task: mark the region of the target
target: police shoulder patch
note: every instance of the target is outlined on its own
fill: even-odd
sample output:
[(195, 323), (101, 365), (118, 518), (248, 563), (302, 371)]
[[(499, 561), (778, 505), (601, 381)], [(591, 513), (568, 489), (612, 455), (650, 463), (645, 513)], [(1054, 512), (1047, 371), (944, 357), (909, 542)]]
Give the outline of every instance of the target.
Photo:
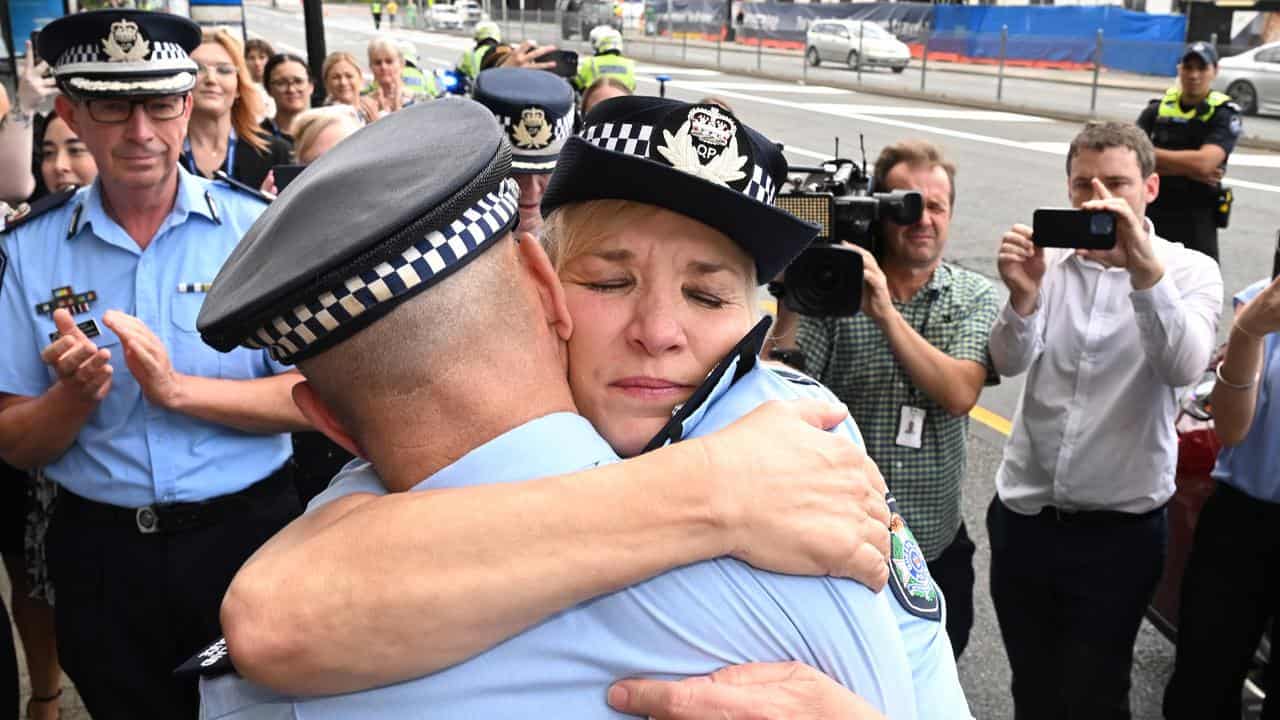
[(897, 511), (896, 502), (890, 494), (888, 499), (891, 513), (890, 529), (891, 533), (891, 552), (889, 562), (890, 574), (889, 585), (894, 596), (907, 612), (923, 619), (941, 621), (942, 615), (942, 596), (930, 574), (923, 554), (913, 535)]
[(0, 218), (0, 234), (9, 232), (41, 216), (46, 213), (63, 205), (73, 196), (78, 188), (73, 187), (65, 190), (47, 195), (28, 205), (21, 206), (16, 212), (10, 214), (6, 217)]
[(212, 677), (236, 671), (229, 657), (225, 638), (221, 638), (205, 648), (179, 666), (174, 672), (174, 676), (201, 676)]
[(1241, 115), (1237, 112), (1232, 114), (1229, 123), (1229, 130), (1234, 136), (1239, 136), (1243, 130)]

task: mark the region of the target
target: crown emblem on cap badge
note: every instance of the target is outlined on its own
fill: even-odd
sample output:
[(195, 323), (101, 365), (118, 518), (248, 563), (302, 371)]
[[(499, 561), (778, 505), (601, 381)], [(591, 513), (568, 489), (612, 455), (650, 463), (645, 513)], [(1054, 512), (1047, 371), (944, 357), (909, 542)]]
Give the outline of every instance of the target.
[(734, 119), (712, 106), (697, 106), (690, 109), (684, 121), (674, 134), (664, 128), (662, 132), (665, 144), (656, 148), (658, 153), (676, 169), (725, 187), (747, 177), (744, 170), (750, 158), (739, 153), (737, 125)]
[(127, 19), (123, 19), (113, 23), (108, 36), (101, 41), (105, 52), (110, 62), (128, 62), (145, 60), (150, 51), (150, 43), (143, 37), (137, 24)]
[(513, 124), (511, 134), (512, 140), (516, 147), (523, 149), (541, 149), (550, 145), (553, 138), (553, 125), (547, 121), (545, 112), (541, 108), (531, 107), (523, 110), (518, 121)]

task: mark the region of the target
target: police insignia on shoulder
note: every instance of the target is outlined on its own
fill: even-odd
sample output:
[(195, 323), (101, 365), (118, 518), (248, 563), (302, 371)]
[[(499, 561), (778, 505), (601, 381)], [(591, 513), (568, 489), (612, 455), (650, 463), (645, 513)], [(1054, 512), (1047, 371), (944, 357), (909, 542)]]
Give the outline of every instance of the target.
[(173, 672), (174, 676), (202, 676), (211, 677), (233, 672), (235, 669), (230, 659), (225, 638), (221, 638), (208, 646), (186, 661)]
[(809, 377), (789, 368), (781, 367), (777, 365), (771, 365), (770, 370), (780, 377), (794, 384), (805, 386), (819, 386), (818, 382)]
[[(232, 188), (252, 196), (269, 204), (274, 199), (255, 188), (254, 188), (230, 177), (225, 171), (219, 170), (214, 174), (215, 179), (223, 182)], [(210, 195), (206, 194), (206, 200), (217, 222), (221, 223), (217, 210)]]
[(887, 496), (890, 512), (891, 552), (889, 562), (890, 574), (889, 585), (894, 596), (907, 612), (924, 619), (938, 621), (942, 620), (942, 596), (930, 574), (923, 554), (916, 540), (898, 512), (895, 500), (891, 494)]

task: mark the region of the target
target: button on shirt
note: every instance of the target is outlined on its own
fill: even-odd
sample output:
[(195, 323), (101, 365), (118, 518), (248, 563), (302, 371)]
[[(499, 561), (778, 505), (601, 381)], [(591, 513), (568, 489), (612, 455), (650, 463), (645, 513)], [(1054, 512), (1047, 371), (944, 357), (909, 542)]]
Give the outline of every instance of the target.
[(999, 498), (1016, 513), (1035, 514), (1048, 505), (1070, 510), (1111, 510), (1138, 514), (1163, 506), (1173, 494), (1176, 453), (1177, 388), (1200, 379), (1213, 351), (1222, 302), (1223, 282), (1217, 265), (1207, 256), (1155, 236), (1149, 219), (1145, 225), (1166, 272), (1151, 289), (1133, 291), (1128, 271), (1080, 259), (1071, 250), (1045, 250), (1046, 270), (1035, 311), (1025, 319), (1007, 304), (992, 330), (990, 349), (997, 371), (1006, 376), (1028, 373), (996, 480)]
[[(1263, 365), (1259, 380), (1253, 420), (1248, 433), (1238, 446), (1222, 448), (1212, 473), (1212, 478), (1230, 485), (1256, 499), (1272, 503), (1280, 503), (1280, 433), (1280, 333), (1271, 333), (1264, 338)], [(1268, 285), (1270, 281), (1260, 281), (1235, 296), (1237, 307), (1250, 301)]]
[[(966, 470), (968, 414), (956, 418), (911, 384), (911, 378), (896, 358), (882, 329), (868, 317), (861, 314), (848, 318), (801, 317), (795, 336), (806, 360), (806, 371), (829, 388), (847, 407), (866, 438), (868, 454), (877, 462), (927, 560), (936, 558), (953, 542), (961, 522), (961, 489)], [(928, 283), (907, 302), (893, 302), (904, 319), (932, 345), (956, 359), (973, 361), (987, 368), (989, 385), (998, 381), (986, 347), (999, 307), (992, 284), (979, 274), (943, 263), (935, 270)], [(926, 410), (921, 449), (906, 447), (896, 442), (902, 408), (908, 405)]]
[(55, 370), (42, 363), (39, 355), (56, 329), (51, 314), (37, 313), (36, 306), (51, 299), (54, 289), (71, 285), (75, 293), (94, 291), (98, 296), (86, 312), (73, 314), (76, 323), (94, 319), (102, 334), (91, 341), (111, 351), (112, 387), (84, 425), (70, 449), (45, 468), (46, 474), (76, 494), (100, 502), (131, 508), (157, 503), (200, 501), (239, 490), (265, 477), (285, 462), (289, 455), (288, 435), (253, 435), (150, 405), (128, 368), (120, 341), (101, 320), (106, 309), (117, 309), (140, 318), (165, 345), (177, 373), (238, 380), (266, 377), (286, 370), (262, 352), (240, 348), (226, 355), (203, 344), (195, 326), (206, 288), (265, 205), (244, 193), (193, 176), (180, 169), (175, 205), (145, 251), (105, 212), (98, 183), (83, 189), (64, 205), (0, 237), (8, 263), (0, 293), (0, 333), (13, 348), (0, 368), (0, 392), (33, 397), (43, 394), (56, 380)]
[[(755, 661), (798, 660), (820, 668), (891, 718), (969, 718), (942, 622), (900, 619), (889, 591), (874, 593), (853, 581), (781, 575), (759, 571), (735, 560), (724, 558), (682, 567), (625, 590), (593, 599), (556, 615), (463, 664), (420, 679), (365, 692), (293, 702), (291, 715), (281, 710), (291, 704), (233, 676), (201, 679), (203, 715), (206, 719), (431, 717), (435, 718), (534, 717), (552, 708), (557, 716), (577, 718), (624, 718), (605, 705), (606, 688), (618, 678), (640, 675), (667, 679), (704, 674), (726, 665)], [(532, 421), (471, 452), (415, 489), (458, 487), (559, 474), (615, 461), (616, 455), (580, 415), (556, 414)], [(731, 396), (742, 388), (756, 398), (688, 423), (691, 432), (723, 426), (760, 403), (759, 393), (780, 387), (769, 371), (757, 367), (735, 384)], [(386, 493), (368, 463), (352, 463), (312, 505), (311, 509), (353, 492)], [(922, 669), (914, 678), (910, 665), (915, 659)], [(856, 429), (849, 423), (845, 429), (856, 440)]]

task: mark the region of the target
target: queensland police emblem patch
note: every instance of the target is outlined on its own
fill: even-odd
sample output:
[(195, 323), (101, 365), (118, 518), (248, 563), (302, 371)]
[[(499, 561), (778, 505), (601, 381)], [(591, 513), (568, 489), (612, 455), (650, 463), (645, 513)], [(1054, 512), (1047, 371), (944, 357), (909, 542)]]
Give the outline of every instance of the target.
[(529, 107), (522, 110), (520, 118), (511, 124), (510, 137), (514, 146), (521, 149), (542, 149), (548, 147), (554, 139), (554, 125), (548, 122), (545, 111), (537, 107)]
[(675, 112), (668, 116), (660, 126), (662, 141), (652, 143), (650, 155), (652, 159), (670, 165), (676, 169), (716, 184), (742, 191), (750, 181), (749, 170), (752, 166), (751, 144), (744, 131), (732, 115), (718, 106), (710, 105), (695, 105)]
[(890, 497), (889, 502), (891, 514), (890, 529), (891, 533), (890, 576), (889, 585), (898, 602), (910, 613), (921, 618), (940, 621), (942, 616), (942, 598), (930, 574), (922, 552), (914, 537), (897, 511), (896, 502)]

